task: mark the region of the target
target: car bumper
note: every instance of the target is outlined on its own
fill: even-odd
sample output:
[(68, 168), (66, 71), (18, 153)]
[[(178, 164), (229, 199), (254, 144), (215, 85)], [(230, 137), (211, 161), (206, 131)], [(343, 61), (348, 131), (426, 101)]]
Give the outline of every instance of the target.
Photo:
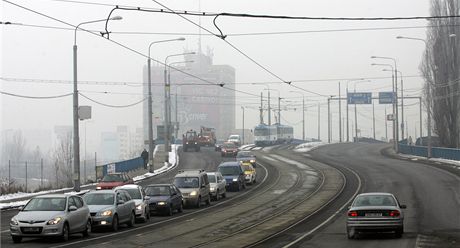
[[(60, 236), (62, 233), (62, 224), (58, 225), (20, 225), (14, 226), (10, 225), (10, 233), (12, 236), (31, 237), (45, 237)], [(36, 230), (26, 230), (29, 229), (32, 228)]]
[(183, 197), (183, 204), (186, 205), (197, 205), (199, 198), (195, 197)]
[(347, 223), (347, 228), (352, 228), (356, 230), (391, 230), (398, 229), (403, 227), (403, 219), (389, 220), (382, 220), (377, 219), (367, 220), (362, 219), (360, 220), (348, 220)]
[(149, 209), (150, 213), (163, 213), (168, 211), (169, 207), (169, 205), (167, 204), (163, 205), (159, 205), (155, 203), (156, 204), (149, 204)]
[(112, 225), (113, 217), (114, 216), (92, 216), (92, 226), (95, 227), (111, 226)]

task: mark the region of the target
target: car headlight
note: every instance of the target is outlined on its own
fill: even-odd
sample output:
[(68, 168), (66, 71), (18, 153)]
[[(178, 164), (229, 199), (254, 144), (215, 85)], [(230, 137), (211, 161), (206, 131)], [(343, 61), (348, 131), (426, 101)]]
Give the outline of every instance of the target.
[(165, 203), (167, 202), (158, 202), (158, 205), (162, 206), (167, 204)]
[(255, 160), (250, 160), (250, 163), (255, 163)]
[(105, 211), (104, 211), (100, 214), (103, 216), (111, 216), (113, 214), (112, 210), (107, 210)]
[(197, 142), (194, 143), (197, 144)]
[(140, 204), (136, 206), (137, 211), (138, 210), (141, 210), (142, 208), (142, 206)]
[(11, 225), (18, 225), (19, 224), (17, 220), (14, 218), (12, 218), (10, 222)]
[(62, 218), (63, 217), (56, 217), (52, 219), (47, 222), (47, 225), (55, 225), (61, 222)]
[(192, 191), (190, 194), (190, 196), (196, 196), (197, 195), (197, 191)]
[(215, 191), (215, 188), (214, 187), (210, 187), (210, 191)]
[(239, 181), (238, 180), (238, 178), (233, 178), (233, 182)]

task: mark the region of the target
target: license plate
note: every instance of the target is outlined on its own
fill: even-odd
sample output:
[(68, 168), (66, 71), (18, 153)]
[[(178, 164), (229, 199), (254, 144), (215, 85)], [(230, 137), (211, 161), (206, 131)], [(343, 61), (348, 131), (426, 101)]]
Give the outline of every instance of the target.
[(37, 227), (26, 227), (22, 230), (24, 230), (24, 232), (39, 232), (39, 228)]
[(382, 215), (382, 213), (366, 213), (365, 216), (368, 217), (381, 217)]

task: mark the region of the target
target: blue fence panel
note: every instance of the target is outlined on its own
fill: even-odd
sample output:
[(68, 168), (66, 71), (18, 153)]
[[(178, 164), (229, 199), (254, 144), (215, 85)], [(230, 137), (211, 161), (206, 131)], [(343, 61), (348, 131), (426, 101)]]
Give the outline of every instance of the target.
[(420, 156), (426, 157), (427, 155), (427, 147), (421, 146), (414, 146), (402, 144), (399, 144), (399, 152), (406, 154)]
[[(452, 160), (459, 160), (460, 162), (460, 149), (450, 148), (432, 147), (432, 152), (431, 157), (434, 158), (440, 158)], [(412, 146), (403, 144), (399, 144), (399, 151), (404, 154), (414, 155), (418, 156), (427, 157), (427, 147), (425, 146)]]
[(144, 160), (140, 157), (132, 159), (108, 164), (97, 166), (96, 170), (97, 174), (97, 178), (101, 178), (106, 175), (109, 171), (114, 170), (114, 172), (127, 172), (138, 169), (139, 168), (143, 168), (144, 166)]

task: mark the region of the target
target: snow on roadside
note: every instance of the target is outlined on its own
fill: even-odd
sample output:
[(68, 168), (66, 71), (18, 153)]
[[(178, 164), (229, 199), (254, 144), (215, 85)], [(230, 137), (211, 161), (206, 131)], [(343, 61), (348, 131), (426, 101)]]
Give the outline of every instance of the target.
[[(154, 173), (146, 173), (142, 175), (134, 177), (133, 180), (136, 182), (164, 173), (176, 167), (179, 161), (179, 157), (177, 155), (178, 148), (182, 145), (172, 145), (170, 154), (169, 159), (169, 164), (165, 162), (165, 165), (159, 169), (155, 170)], [(31, 197), (35, 196), (59, 192), (65, 190), (70, 190), (74, 188), (63, 188), (61, 189), (57, 189), (45, 191), (35, 192), (37, 193), (27, 193), (21, 192), (12, 194), (2, 195), (0, 196), (0, 200), (11, 200), (19, 198), (27, 197)], [(24, 200), (22, 201), (17, 201), (5, 203), (0, 203), (0, 209), (14, 208), (22, 206), (26, 204), (29, 200)], [(73, 191), (65, 194), (84, 194), (90, 190), (83, 190), (77, 193)], [(81, 187), (87, 187), (96, 184), (88, 184)], [(156, 147), (154, 154), (155, 154), (157, 149)]]
[(245, 144), (247, 145), (240, 146), (239, 149), (242, 150), (252, 150), (250, 149), (256, 146), (253, 144)]
[(427, 159), (429, 158), (419, 156), (404, 154), (399, 154), (400, 157), (404, 157), (410, 159), (414, 161), (419, 160), (425, 160), (434, 161), (442, 163), (451, 165), (457, 169), (459, 169), (460, 171), (460, 161), (455, 160), (451, 160), (439, 158), (433, 158)]
[(297, 145), (294, 149), (294, 151), (299, 152), (307, 152), (315, 149), (321, 146), (326, 145), (326, 143), (320, 142), (306, 142), (308, 143), (303, 143), (299, 145)]

